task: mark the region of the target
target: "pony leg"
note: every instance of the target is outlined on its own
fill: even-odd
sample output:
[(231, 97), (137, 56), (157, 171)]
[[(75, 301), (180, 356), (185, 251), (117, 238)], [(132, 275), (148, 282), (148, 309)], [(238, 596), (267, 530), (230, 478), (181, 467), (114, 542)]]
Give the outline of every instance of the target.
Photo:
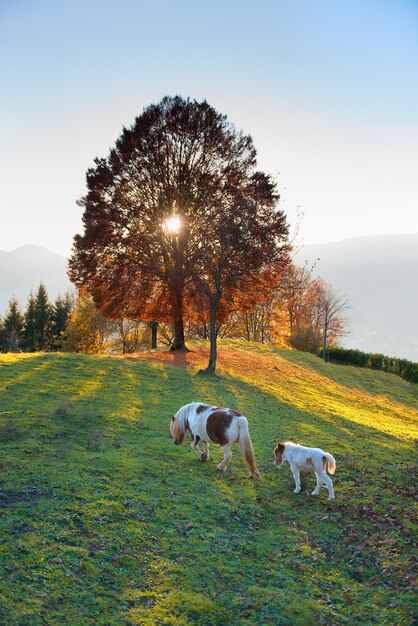
[(190, 445), (191, 445), (191, 447), (196, 453), (199, 457), (201, 460), (204, 453), (199, 449), (197, 441), (194, 439), (193, 439)]
[(230, 450), (230, 446), (226, 445), (225, 446), (221, 446), (224, 452), (224, 457), (222, 461), (217, 467), (217, 469), (224, 471), (226, 470), (226, 467), (232, 456), (232, 454)]
[(291, 469), (295, 483), (295, 488), (294, 493), (299, 493), (301, 489), (300, 480), (300, 473), (298, 469), (295, 465), (291, 465)]
[(315, 471), (317, 479), (317, 484), (315, 489), (312, 493), (313, 496), (319, 495), (321, 486), (326, 480), (328, 478), (326, 474), (322, 472), (323, 473), (318, 473)]
[(328, 490), (329, 494), (328, 500), (332, 500), (335, 498), (332, 480), (330, 478), (326, 473), (325, 475), (325, 486)]
[(204, 441), (203, 444), (204, 450), (200, 457), (202, 461), (208, 460), (209, 458), (209, 447), (208, 443)]

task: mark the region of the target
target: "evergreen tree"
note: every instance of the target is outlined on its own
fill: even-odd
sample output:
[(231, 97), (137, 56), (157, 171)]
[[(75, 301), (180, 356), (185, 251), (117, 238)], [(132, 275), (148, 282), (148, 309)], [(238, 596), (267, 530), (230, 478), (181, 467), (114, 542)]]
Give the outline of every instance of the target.
[(29, 295), (24, 315), (24, 325), (22, 343), (24, 350), (28, 352), (32, 352), (36, 351), (35, 329), (36, 319), (36, 305), (35, 298), (32, 292)]
[(16, 298), (13, 297), (9, 302), (9, 306), (2, 323), (1, 336), (2, 350), (6, 352), (18, 352), (21, 348), (24, 319), (20, 306)]
[(35, 350), (47, 350), (51, 348), (52, 342), (52, 321), (53, 310), (51, 305), (49, 302), (47, 291), (42, 282), (39, 286), (35, 299)]
[(63, 296), (58, 295), (53, 306), (52, 315), (52, 343), (51, 348), (54, 350), (59, 350), (62, 348), (63, 338), (63, 334), (66, 330), (68, 323), (69, 315), (74, 306), (74, 299), (70, 292), (68, 292)]

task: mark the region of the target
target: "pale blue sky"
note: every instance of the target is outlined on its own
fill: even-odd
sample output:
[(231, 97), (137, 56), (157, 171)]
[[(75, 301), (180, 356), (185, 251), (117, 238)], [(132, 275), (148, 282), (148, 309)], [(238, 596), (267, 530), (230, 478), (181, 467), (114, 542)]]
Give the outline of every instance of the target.
[(0, 0), (0, 81), (1, 89), (0, 144), (0, 250), (10, 250), (27, 243), (41, 245), (66, 256), (69, 252), (73, 235), (81, 229), (81, 210), (74, 202), (84, 193), (84, 177), (95, 156), (105, 156), (124, 126), (129, 126), (144, 107), (166, 95), (178, 94), (206, 100), (254, 138), (261, 168), (278, 177), (283, 206), (293, 226), (298, 205), (304, 213), (298, 240), (309, 243), (335, 240), (358, 235), (418, 232), (418, 0), (257, 0), (192, 1), (96, 0)]

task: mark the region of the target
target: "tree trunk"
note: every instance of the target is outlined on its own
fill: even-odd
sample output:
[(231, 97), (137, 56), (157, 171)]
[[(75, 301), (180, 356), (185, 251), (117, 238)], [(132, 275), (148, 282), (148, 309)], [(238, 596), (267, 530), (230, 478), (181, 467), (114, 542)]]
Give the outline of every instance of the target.
[(211, 303), (210, 308), (210, 353), (208, 366), (205, 370), (201, 370), (202, 373), (209, 374), (214, 374), (216, 369), (217, 357), (217, 332), (216, 323), (217, 311), (219, 302), (219, 298), (216, 298), (214, 302)]
[(324, 361), (327, 361), (327, 355), (326, 351), (327, 345), (327, 340), (328, 324), (326, 320), (324, 328), (323, 347), (323, 357)]
[(173, 336), (172, 345), (170, 349), (171, 351), (178, 350), (185, 351), (189, 351), (185, 344), (184, 327), (182, 318), (178, 319), (180, 320), (175, 320), (173, 326)]
[(185, 340), (183, 318), (183, 286), (178, 286), (178, 288), (173, 291), (173, 309), (174, 315), (173, 330), (173, 338), (170, 350), (173, 351), (177, 350), (182, 351), (189, 351), (185, 344)]
[(150, 322), (149, 325), (151, 329), (152, 333), (152, 349), (157, 349), (157, 335), (158, 323), (156, 322)]

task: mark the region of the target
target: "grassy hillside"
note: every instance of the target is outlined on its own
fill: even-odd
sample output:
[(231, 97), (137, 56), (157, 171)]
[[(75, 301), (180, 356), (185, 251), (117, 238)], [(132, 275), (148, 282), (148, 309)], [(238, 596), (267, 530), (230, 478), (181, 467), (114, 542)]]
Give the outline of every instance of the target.
[[(205, 348), (196, 343), (193, 354), (180, 355), (158, 352), (126, 357), (44, 354), (0, 355), (0, 623), (9, 626), (165, 625), (340, 624), (412, 624), (414, 619), (414, 499), (418, 404), (416, 387), (390, 374), (322, 363), (314, 356), (225, 340), (220, 349), (219, 379), (195, 375), (206, 359)], [(180, 406), (195, 399), (236, 408), (247, 416), (263, 481), (249, 479), (237, 446), (226, 474), (215, 471), (223, 451), (212, 445), (210, 461), (201, 464), (188, 445), (174, 446), (169, 435), (169, 418)], [(325, 489), (317, 499), (308, 495), (315, 483), (312, 475), (306, 477), (303, 492), (295, 495), (289, 466), (273, 467), (273, 447), (280, 438), (322, 447), (336, 456), (335, 502), (328, 502)]]

